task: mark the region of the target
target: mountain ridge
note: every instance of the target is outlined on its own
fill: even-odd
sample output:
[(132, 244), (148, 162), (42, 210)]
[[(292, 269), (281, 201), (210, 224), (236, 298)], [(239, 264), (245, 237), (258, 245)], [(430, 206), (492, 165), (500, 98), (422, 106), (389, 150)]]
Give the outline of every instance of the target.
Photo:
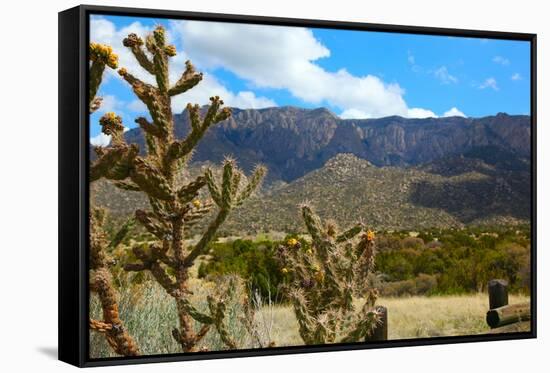
[[(226, 155), (232, 155), (247, 172), (258, 163), (264, 163), (269, 169), (268, 183), (280, 180), (290, 182), (320, 167), (337, 153), (351, 153), (378, 166), (393, 166), (408, 167), (430, 162), (448, 155), (459, 155), (479, 146), (492, 146), (516, 153), (518, 157), (528, 158), (530, 154), (530, 116), (501, 114), (479, 118), (469, 118), (455, 117), (418, 119), (393, 116), (375, 119), (341, 119), (325, 108), (309, 109), (293, 107), (275, 107), (260, 109), (233, 109), (233, 115), (227, 120), (209, 129), (197, 148), (192, 162), (221, 162)], [(184, 111), (175, 115), (176, 136), (181, 139), (188, 133), (190, 126), (188, 114)], [(125, 134), (127, 141), (138, 143), (144, 150), (144, 141), (140, 128), (130, 130)]]

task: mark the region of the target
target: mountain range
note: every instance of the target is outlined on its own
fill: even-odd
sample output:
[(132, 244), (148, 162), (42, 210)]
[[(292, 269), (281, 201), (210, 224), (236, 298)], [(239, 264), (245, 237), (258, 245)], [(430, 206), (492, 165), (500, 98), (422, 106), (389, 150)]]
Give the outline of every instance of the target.
[[(407, 229), (488, 224), (515, 224), (529, 221), (531, 194), (531, 169), (530, 156), (531, 132), (530, 117), (501, 114), (480, 118), (447, 117), (443, 118), (409, 119), (395, 116), (377, 119), (340, 119), (325, 108), (307, 109), (291, 107), (234, 110), (230, 119), (210, 129), (197, 147), (190, 168), (190, 174), (196, 174), (205, 166), (218, 166), (226, 155), (232, 155), (247, 172), (257, 163), (265, 163), (270, 173), (263, 190), (234, 212), (224, 227), (227, 233), (269, 230), (289, 231), (300, 230), (302, 225), (296, 205), (309, 200), (323, 217), (331, 217), (344, 226), (362, 219), (375, 229)], [(139, 194), (117, 190), (103, 180), (92, 188), (95, 202), (111, 209), (115, 215), (128, 215), (136, 206), (145, 206), (146, 202)], [(184, 137), (190, 127), (187, 112), (175, 115), (177, 137)], [(135, 129), (126, 132), (126, 140), (144, 146), (141, 130)]]

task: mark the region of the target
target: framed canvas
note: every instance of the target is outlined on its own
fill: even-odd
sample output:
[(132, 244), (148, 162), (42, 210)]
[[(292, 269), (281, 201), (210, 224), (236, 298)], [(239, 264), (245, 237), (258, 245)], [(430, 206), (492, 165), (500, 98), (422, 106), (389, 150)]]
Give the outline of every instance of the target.
[(536, 37), (531, 34), (93, 6), (80, 6), (59, 13), (59, 359), (81, 367), (109, 365), (531, 338), (536, 336)]

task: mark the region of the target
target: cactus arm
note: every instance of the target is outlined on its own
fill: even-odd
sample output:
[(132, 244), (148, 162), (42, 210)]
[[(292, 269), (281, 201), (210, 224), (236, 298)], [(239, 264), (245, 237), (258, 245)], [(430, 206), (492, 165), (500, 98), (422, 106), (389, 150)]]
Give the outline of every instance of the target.
[(236, 165), (234, 160), (229, 158), (224, 159), (223, 172), (222, 180), (221, 197), (221, 204), (219, 208), (229, 210), (231, 207), (233, 202), (233, 198), (237, 189), (240, 177), (240, 173), (238, 169), (236, 169)]
[(204, 176), (209, 192), (212, 198), (217, 205), (221, 205), (221, 193), (218, 187), (215, 182), (213, 174), (211, 169), (207, 169)]
[(148, 134), (158, 138), (163, 138), (163, 137), (167, 136), (166, 129), (160, 127), (154, 123), (149, 122), (146, 118), (142, 117), (135, 118), (135, 122), (139, 125), (142, 130)]
[(339, 243), (349, 240), (358, 235), (363, 229), (364, 228), (362, 224), (357, 224), (336, 237), (336, 242)]
[(135, 211), (135, 218), (142, 226), (146, 228), (147, 231), (155, 236), (161, 240), (165, 239), (165, 237), (170, 233), (169, 227), (162, 223), (150, 212), (139, 209)]
[(154, 74), (156, 79), (158, 88), (162, 94), (167, 93), (169, 87), (168, 68), (168, 56), (165, 49), (165, 32), (163, 27), (157, 27), (153, 32), (152, 37), (148, 37), (148, 48), (153, 55)]
[(90, 167), (89, 177), (91, 182), (95, 181), (105, 176), (112, 170), (116, 163), (120, 161), (123, 157), (126, 151), (126, 149), (122, 147), (114, 147), (106, 150), (102, 157), (98, 158)]
[(225, 303), (223, 299), (218, 299), (217, 301), (214, 297), (210, 296), (207, 299), (211, 315), (213, 319), (213, 323), (222, 341), (228, 348), (233, 350), (237, 348), (237, 345), (235, 341), (230, 335), (224, 322), (225, 315), (226, 311), (226, 307)]
[(380, 319), (378, 314), (376, 311), (365, 309), (363, 309), (350, 331), (342, 338), (341, 342), (345, 343), (362, 341), (371, 334)]
[(183, 93), (197, 85), (201, 81), (203, 77), (203, 73), (197, 73), (194, 67), (190, 61), (186, 61), (186, 68), (180, 79), (175, 83), (176, 84), (167, 91), (170, 96), (174, 96)]
[(144, 69), (151, 74), (154, 74), (154, 68), (153, 64), (145, 53), (143, 46), (143, 40), (135, 34), (129, 34), (127, 38), (123, 39), (123, 46), (128, 47), (140, 65)]
[(249, 180), (248, 184), (246, 186), (236, 199), (235, 204), (240, 205), (248, 198), (249, 198), (253, 191), (257, 189), (261, 183), (264, 178), (266, 173), (267, 173), (267, 169), (262, 165), (258, 165), (255, 169), (252, 176)]
[(97, 101), (96, 96), (100, 86), (102, 79), (103, 73), (105, 69), (105, 64), (98, 62), (92, 62), (89, 72), (89, 96), (90, 114), (98, 109), (99, 109), (99, 105), (101, 101)]
[(100, 107), (101, 102), (101, 98), (96, 97), (97, 92), (102, 81), (104, 71), (107, 65), (113, 69), (116, 69), (118, 64), (118, 57), (112, 50), (110, 46), (94, 43), (90, 43), (89, 50), (89, 57), (92, 62), (89, 71), (89, 110), (91, 114)]
[(302, 290), (298, 288), (294, 288), (289, 294), (292, 303), (296, 318), (298, 322), (299, 326), (299, 334), (306, 344), (313, 344), (314, 340), (313, 335), (314, 323), (308, 309), (308, 303)]
[(225, 209), (220, 209), (215, 219), (211, 222), (206, 231), (203, 235), (199, 241), (193, 248), (186, 257), (183, 262), (183, 266), (187, 267), (191, 267), (198, 256), (202, 255), (205, 251), (208, 244), (211, 242), (220, 226), (221, 226), (228, 216), (230, 211)]
[(322, 224), (320, 219), (312, 210), (308, 205), (302, 205), (302, 216), (307, 229), (312, 238), (313, 242), (316, 243), (322, 242), (324, 240), (323, 233), (323, 229)]
[(199, 176), (192, 182), (180, 188), (177, 193), (179, 199), (182, 204), (185, 204), (192, 201), (197, 195), (200, 189), (205, 186), (207, 182), (204, 176)]
[(184, 223), (184, 227), (187, 229), (193, 227), (199, 221), (207, 214), (211, 211), (211, 204), (205, 204), (204, 206), (195, 209), (186, 215), (186, 218)]
[(180, 141), (174, 141), (170, 146), (168, 150), (168, 155), (169, 159), (173, 160), (181, 158), (190, 153), (196, 146), (208, 128), (212, 125), (227, 119), (231, 115), (231, 111), (229, 108), (219, 109), (223, 102), (218, 96), (210, 98), (211, 103), (202, 123), (196, 123), (199, 109), (199, 106), (188, 105), (187, 108), (191, 119), (192, 127), (191, 131), (185, 139)]
[(200, 312), (186, 299), (184, 298), (178, 298), (178, 306), (181, 307), (190, 315), (197, 321), (204, 324), (212, 324), (214, 323), (214, 319), (210, 316)]
[(95, 43), (90, 43), (89, 56), (92, 62), (89, 71), (89, 112), (92, 113), (99, 109), (102, 99), (96, 96), (100, 86), (106, 66), (108, 66), (114, 69), (118, 66), (118, 56), (112, 52), (112, 47)]
[(161, 200), (168, 201), (173, 200), (175, 196), (172, 190), (169, 182), (164, 176), (160, 170), (159, 170), (144, 159), (139, 157), (135, 159), (133, 167), (130, 171), (129, 176), (134, 183), (140, 187), (140, 189), (150, 196)]

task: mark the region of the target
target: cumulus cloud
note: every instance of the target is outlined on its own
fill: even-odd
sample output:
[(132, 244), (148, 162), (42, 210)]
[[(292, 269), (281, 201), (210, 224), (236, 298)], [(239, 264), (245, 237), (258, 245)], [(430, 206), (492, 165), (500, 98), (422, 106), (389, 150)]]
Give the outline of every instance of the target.
[(511, 80), (518, 81), (518, 80), (522, 80), (522, 76), (518, 73), (514, 73), (511, 77)]
[(495, 63), (505, 66), (509, 65), (510, 63), (509, 59), (506, 58), (501, 56), (496, 56), (491, 60)]
[(319, 105), (329, 104), (342, 110), (342, 117), (378, 117), (390, 115), (398, 115), (407, 116), (409, 109), (403, 97), (405, 91), (395, 82), (388, 83), (373, 75), (356, 76), (344, 69), (329, 71), (321, 67), (316, 61), (330, 56), (330, 52), (321, 42), (317, 40), (311, 30), (305, 28), (238, 24), (186, 21), (173, 21), (172, 26), (174, 36), (179, 37), (192, 60), (208, 69), (227, 69), (256, 87), (287, 90), (294, 96), (308, 103)]
[(433, 71), (434, 76), (444, 84), (448, 84), (453, 83), (455, 84), (458, 83), (458, 78), (450, 74), (446, 66), (442, 66)]
[(443, 116), (444, 117), (451, 117), (453, 116), (466, 117), (466, 115), (456, 107), (454, 107), (444, 113)]
[[(152, 27), (147, 27), (138, 22), (134, 22), (125, 27), (117, 29), (111, 21), (98, 17), (92, 17), (90, 25), (90, 40), (96, 42), (112, 45), (114, 51), (119, 57), (119, 66), (124, 67), (130, 72), (146, 83), (156, 84), (154, 77), (143, 69), (135, 59), (130, 51), (122, 45), (122, 40), (130, 33), (134, 33), (143, 38), (152, 31)], [(245, 108), (259, 108), (278, 105), (274, 101), (265, 97), (258, 97), (251, 91), (234, 92), (223, 86), (213, 75), (205, 74), (204, 80), (193, 89), (181, 95), (175, 97), (172, 101), (173, 112), (181, 112), (188, 102), (203, 104), (209, 103), (209, 97), (216, 95), (222, 97), (227, 105)], [(185, 69), (185, 61), (190, 57), (182, 51), (180, 38), (174, 36), (174, 30), (167, 28), (167, 42), (175, 44), (178, 48), (178, 54), (169, 60), (170, 68), (170, 80), (173, 82), (177, 81)], [(145, 107), (138, 99), (127, 104), (128, 110), (139, 113), (146, 112)], [(108, 68), (108, 75), (115, 76), (121, 79), (115, 71)]]
[(407, 117), (412, 118), (437, 118), (438, 116), (432, 111), (420, 108), (410, 108), (412, 109), (408, 109), (408, 112)]
[(98, 146), (105, 147), (109, 145), (111, 140), (111, 136), (110, 135), (106, 135), (102, 132), (97, 135), (98, 136), (92, 137), (90, 139), (90, 144), (94, 146)]
[[(198, 86), (172, 100), (174, 112), (181, 112), (188, 102), (208, 105), (210, 95), (218, 95), (224, 99), (226, 105), (244, 108), (260, 108), (278, 105), (270, 98), (258, 96), (253, 92), (253, 88), (285, 89), (295, 97), (309, 104), (332, 106), (342, 111), (341, 117), (367, 118), (397, 115), (408, 117), (420, 117), (435, 116), (432, 111), (420, 108), (409, 108), (404, 99), (405, 92), (397, 82), (386, 82), (374, 75), (368, 74), (360, 76), (354, 75), (344, 69), (329, 71), (318, 65), (318, 60), (329, 57), (331, 52), (307, 28), (285, 27), (189, 21), (172, 21), (168, 30), (167, 40), (178, 48), (179, 54), (170, 60), (171, 81), (177, 80), (185, 68), (185, 61), (190, 58), (204, 74), (204, 79)], [(130, 52), (122, 46), (122, 39), (132, 32), (144, 37), (152, 29), (136, 21), (124, 28), (117, 28), (109, 20), (99, 17), (92, 17), (90, 40), (112, 45), (119, 58), (120, 64), (145, 82), (155, 84), (154, 78), (139, 66)], [(217, 68), (231, 72), (249, 84), (249, 89), (234, 92), (215, 77), (214, 72)], [(127, 103), (125, 107), (129, 112), (140, 113), (145, 112), (144, 107), (138, 100)], [(438, 73), (450, 82), (457, 82), (456, 78), (449, 74), (443, 75), (446, 70)], [(114, 71), (109, 71), (111, 76), (121, 79)]]
[(490, 88), (496, 91), (500, 90), (499, 89), (496, 79), (492, 77), (485, 79), (485, 81), (479, 85), (479, 89), (483, 89)]

